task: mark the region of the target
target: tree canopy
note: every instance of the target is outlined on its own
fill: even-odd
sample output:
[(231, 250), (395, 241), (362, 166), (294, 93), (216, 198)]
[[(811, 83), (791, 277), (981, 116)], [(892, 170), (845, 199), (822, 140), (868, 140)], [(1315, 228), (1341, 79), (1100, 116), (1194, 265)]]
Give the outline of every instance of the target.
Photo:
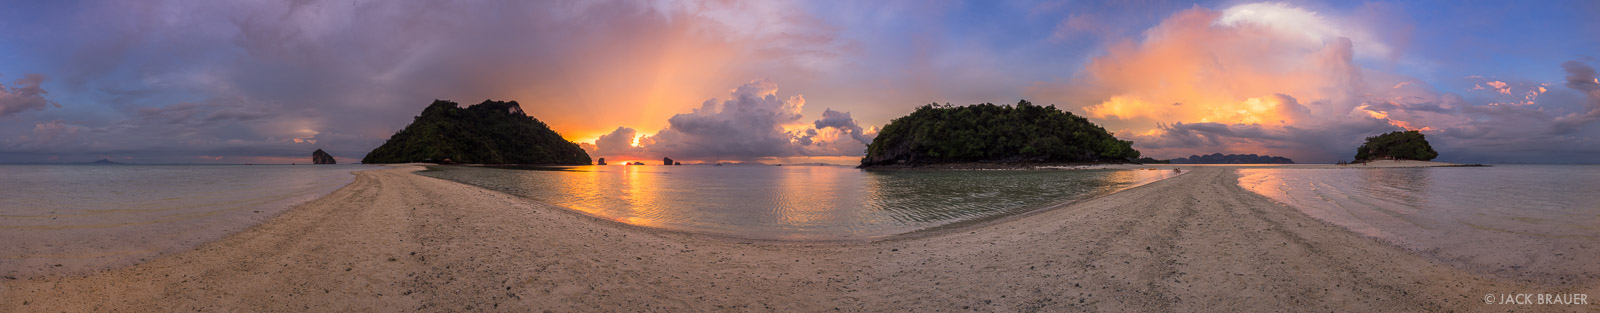
[(1117, 139), (1110, 133), (1086, 119), (1050, 106), (1040, 107), (1022, 99), (1014, 106), (1005, 106), (988, 103), (960, 106), (931, 104), (920, 107), (909, 115), (894, 119), (881, 130), (869, 146), (861, 166), (886, 165), (913, 165), (967, 162), (1125, 162), (1139, 157), (1140, 153), (1131, 147), (1132, 142)]
[(481, 164), (531, 164), (590, 165), (590, 157), (579, 145), (565, 139), (542, 122), (524, 114), (517, 102), (488, 101), (465, 108), (460, 108), (456, 102), (435, 100), (409, 125), (395, 134), (382, 145), (367, 154), (363, 159), (365, 163), (449, 162)]
[(1421, 132), (1413, 130), (1407, 131), (1396, 131), (1376, 136), (1366, 138), (1366, 142), (1358, 148), (1355, 158), (1357, 162), (1383, 159), (1428, 161), (1436, 158), (1438, 154), (1427, 141)]

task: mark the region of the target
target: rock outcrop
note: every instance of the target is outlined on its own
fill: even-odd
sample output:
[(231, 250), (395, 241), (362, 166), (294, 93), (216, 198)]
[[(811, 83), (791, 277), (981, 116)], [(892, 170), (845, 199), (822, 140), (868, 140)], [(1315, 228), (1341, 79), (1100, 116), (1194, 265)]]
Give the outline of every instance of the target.
[(315, 164), (337, 164), (337, 163), (334, 157), (322, 150), (318, 149), (312, 153), (312, 163)]
[(597, 163), (597, 165), (607, 165), (605, 158), (598, 158)]
[(675, 161), (668, 157), (663, 159), (663, 164), (666, 165), (674, 165)]

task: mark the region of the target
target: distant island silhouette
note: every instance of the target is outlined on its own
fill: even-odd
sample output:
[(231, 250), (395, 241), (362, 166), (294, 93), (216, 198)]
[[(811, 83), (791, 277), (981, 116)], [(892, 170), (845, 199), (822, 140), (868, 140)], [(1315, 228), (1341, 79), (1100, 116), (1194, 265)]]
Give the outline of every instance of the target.
[(1295, 164), (1293, 160), (1288, 158), (1275, 156), (1250, 154), (1230, 154), (1226, 155), (1218, 153), (1207, 155), (1192, 155), (1186, 158), (1176, 158), (1169, 160), (1170, 164)]

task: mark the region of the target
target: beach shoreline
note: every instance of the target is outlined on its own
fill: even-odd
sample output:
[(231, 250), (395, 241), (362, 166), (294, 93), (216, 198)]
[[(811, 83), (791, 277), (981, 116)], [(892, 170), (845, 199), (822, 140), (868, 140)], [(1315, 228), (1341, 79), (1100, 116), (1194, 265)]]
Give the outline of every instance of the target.
[(1485, 304), (1484, 295), (1522, 293), (1597, 293), (1595, 286), (1551, 286), (1469, 273), (1315, 219), (1239, 187), (1230, 167), (1177, 165), (1187, 173), (1104, 196), (948, 230), (868, 242), (769, 242), (715, 237), (629, 225), (469, 185), (412, 174), (421, 166), (406, 165), (358, 172), (355, 181), (323, 197), (295, 207), (266, 222), (189, 251), (163, 256), (145, 263), (78, 276), (54, 276), (0, 280), (0, 311), (176, 311), (181, 310), (316, 311), (529, 311), (706, 311), (710, 310), (849, 311), (918, 310), (1041, 311), (1078, 310), (1109, 311), (1426, 311), (1587, 310), (1594, 307), (1501, 305)]

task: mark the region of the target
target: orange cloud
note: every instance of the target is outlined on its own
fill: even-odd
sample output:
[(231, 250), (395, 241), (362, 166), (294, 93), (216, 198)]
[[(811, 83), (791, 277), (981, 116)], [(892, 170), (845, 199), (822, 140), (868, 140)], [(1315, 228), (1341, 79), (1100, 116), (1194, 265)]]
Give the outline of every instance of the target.
[(1536, 104), (1539, 97), (1549, 91), (1547, 83), (1535, 83), (1527, 81), (1511, 81), (1489, 80), (1479, 76), (1468, 76), (1468, 80), (1474, 82), (1475, 87), (1467, 91), (1474, 91), (1483, 90), (1492, 94), (1480, 93), (1476, 95), (1489, 99), (1491, 105), (1526, 106)]
[(1217, 153), (1265, 153), (1314, 162), (1344, 159), (1351, 141), (1395, 128), (1433, 130), (1418, 119), (1409, 106), (1438, 99), (1425, 88), (1408, 88), (1416, 79), (1360, 68), (1355, 61), (1358, 56), (1385, 57), (1392, 53), (1388, 44), (1376, 41), (1365, 30), (1341, 24), (1339, 19), (1289, 5), (1272, 3), (1242, 5), (1218, 11), (1198, 7), (1179, 12), (1144, 33), (1142, 40), (1125, 40), (1109, 47), (1104, 55), (1093, 59), (1070, 85), (1061, 87), (1079, 94), (1104, 95), (1082, 108), (1086, 115), (1103, 121), (1148, 154), (1159, 157)]
[(1507, 87), (1507, 83), (1500, 81), (1492, 81), (1485, 83), (1493, 87), (1498, 92), (1503, 94), (1510, 95), (1511, 93), (1510, 88)]
[(1295, 23), (1283, 28), (1281, 16), (1303, 16), (1311, 14), (1293, 7), (1257, 7), (1234, 14), (1198, 8), (1179, 13), (1147, 32), (1144, 42), (1125, 41), (1110, 48), (1107, 55), (1094, 59), (1085, 72), (1088, 81), (1111, 88), (1113, 95), (1098, 104), (1084, 108), (1091, 117), (1126, 120), (1216, 122), (1220, 123), (1281, 125), (1293, 122), (1294, 117), (1284, 114), (1283, 99), (1327, 99), (1349, 84), (1347, 73), (1354, 71), (1347, 61), (1354, 52), (1347, 38), (1335, 38), (1328, 44), (1304, 38), (1333, 27)]

